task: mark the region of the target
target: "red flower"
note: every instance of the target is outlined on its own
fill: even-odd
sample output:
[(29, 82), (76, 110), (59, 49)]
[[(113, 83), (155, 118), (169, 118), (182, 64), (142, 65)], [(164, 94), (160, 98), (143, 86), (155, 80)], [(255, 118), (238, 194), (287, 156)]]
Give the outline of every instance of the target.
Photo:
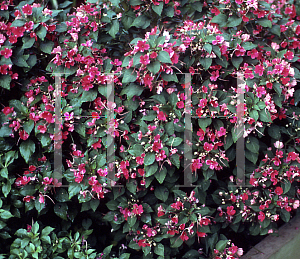
[(235, 211), (233, 206), (228, 206), (227, 209), (227, 213), (230, 217), (231, 216), (235, 215), (236, 211)]
[(181, 235), (180, 234), (180, 238), (183, 240), (181, 241), (185, 241), (189, 239), (189, 238), (184, 230)]
[(197, 231), (198, 238), (199, 237), (205, 237), (207, 234), (206, 233)]
[(32, 200), (30, 199), (35, 200), (35, 197), (34, 196), (30, 196), (28, 195), (24, 197), (23, 200), (25, 202), (29, 202)]
[(0, 54), (6, 58), (7, 60), (11, 55), (12, 57), (12, 50), (8, 48), (4, 48), (6, 49), (0, 51)]
[(33, 14), (32, 13), (32, 6), (31, 6), (28, 4), (27, 4), (23, 6), (22, 9), (23, 13), (29, 15)]
[(211, 11), (211, 13), (214, 13), (215, 15), (216, 16), (220, 14), (219, 8), (218, 10), (215, 6)]
[(11, 107), (4, 107), (2, 110), (2, 112), (6, 115), (7, 115), (13, 112), (14, 107), (10, 108)]
[(277, 195), (281, 195), (283, 193), (283, 189), (280, 187), (276, 187), (275, 192)]
[(209, 142), (205, 142), (204, 145), (204, 150), (209, 151), (211, 151), (212, 150), (214, 145), (212, 144), (207, 143)]

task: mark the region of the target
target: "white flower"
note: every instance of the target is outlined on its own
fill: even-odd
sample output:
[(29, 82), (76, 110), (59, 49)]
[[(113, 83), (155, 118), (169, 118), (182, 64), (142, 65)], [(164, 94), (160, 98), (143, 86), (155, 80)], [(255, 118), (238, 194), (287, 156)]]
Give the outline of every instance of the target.
[(278, 141), (277, 140), (274, 144), (275, 148), (280, 149), (284, 147), (282, 146), (284, 146), (282, 142)]

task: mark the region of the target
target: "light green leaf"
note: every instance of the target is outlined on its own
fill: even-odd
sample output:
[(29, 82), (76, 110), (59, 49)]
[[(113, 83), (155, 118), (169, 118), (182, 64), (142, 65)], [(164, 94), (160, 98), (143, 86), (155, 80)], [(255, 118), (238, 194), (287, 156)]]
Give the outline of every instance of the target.
[(161, 51), (158, 53), (158, 57), (157, 57), (160, 62), (165, 63), (172, 63), (172, 62), (170, 58), (169, 53), (165, 51)]

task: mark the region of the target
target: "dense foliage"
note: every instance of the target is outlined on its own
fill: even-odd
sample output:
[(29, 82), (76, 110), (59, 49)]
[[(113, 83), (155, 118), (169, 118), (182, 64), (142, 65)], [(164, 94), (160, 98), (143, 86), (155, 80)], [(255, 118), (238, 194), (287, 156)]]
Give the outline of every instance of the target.
[[(183, 0), (118, 0), (104, 1), (90, 0), (74, 9), (71, 2), (65, 1), (57, 5), (43, 2), (4, 0), (0, 6), (0, 91), (1, 97), (0, 162), (0, 258), (236, 258), (241, 256), (258, 236), (275, 233), (280, 223), (289, 221), (299, 206), (300, 98), (299, 80), (300, 76), (300, 3), (292, 0), (209, 0), (205, 1)], [(236, 175), (237, 79), (239, 73), (243, 75), (246, 83), (244, 97), (244, 112), (245, 164), (247, 187), (235, 186)], [(54, 147), (55, 134), (55, 76), (61, 75), (62, 182), (53, 177), (54, 154), (61, 147)], [(187, 102), (186, 88), (191, 89), (192, 141), (188, 143), (192, 150), (192, 182), (196, 187), (178, 187), (184, 184), (184, 136), (186, 132), (185, 118)], [(115, 159), (112, 169), (107, 162), (107, 150), (114, 139)], [(108, 101), (108, 85), (114, 85), (114, 102)], [(115, 179), (108, 179), (109, 170), (115, 169)], [(187, 73), (191, 74), (191, 83), (185, 83)], [(112, 111), (115, 116), (109, 121)]]

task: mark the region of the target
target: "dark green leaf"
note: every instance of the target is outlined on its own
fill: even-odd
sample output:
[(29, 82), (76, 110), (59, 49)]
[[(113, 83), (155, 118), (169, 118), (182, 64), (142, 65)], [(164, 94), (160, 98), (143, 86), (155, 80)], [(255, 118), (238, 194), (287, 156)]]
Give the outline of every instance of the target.
[(169, 194), (169, 190), (164, 186), (157, 186), (154, 191), (154, 195), (157, 196), (155, 197), (163, 201), (164, 202), (166, 202), (167, 198), (168, 200)]
[(145, 157), (144, 158), (144, 165), (152, 165), (154, 163), (155, 159), (155, 154), (153, 153), (146, 153)]
[(10, 88), (11, 76), (9, 75), (2, 75), (0, 78), (0, 86), (8, 90), (10, 90)]
[[(144, 88), (138, 85), (132, 83), (121, 91), (121, 95), (126, 94), (129, 101), (133, 96), (140, 96), (142, 93), (144, 89)], [(125, 73), (126, 75), (126, 72)], [(125, 78), (125, 75), (124, 76)]]
[(153, 11), (159, 15), (160, 16), (162, 12), (163, 8), (163, 4), (164, 6), (163, 2), (160, 2), (159, 5), (156, 5), (152, 4), (152, 7), (151, 5)]
[(22, 142), (20, 146), (20, 151), (21, 155), (24, 159), (28, 164), (29, 159), (35, 151), (35, 145), (33, 141), (31, 140), (27, 140), (23, 142)]
[(46, 41), (48, 42), (42, 42), (40, 45), (41, 50), (45, 53), (50, 54), (51, 54), (52, 51), (54, 46), (54, 42), (50, 41)]

